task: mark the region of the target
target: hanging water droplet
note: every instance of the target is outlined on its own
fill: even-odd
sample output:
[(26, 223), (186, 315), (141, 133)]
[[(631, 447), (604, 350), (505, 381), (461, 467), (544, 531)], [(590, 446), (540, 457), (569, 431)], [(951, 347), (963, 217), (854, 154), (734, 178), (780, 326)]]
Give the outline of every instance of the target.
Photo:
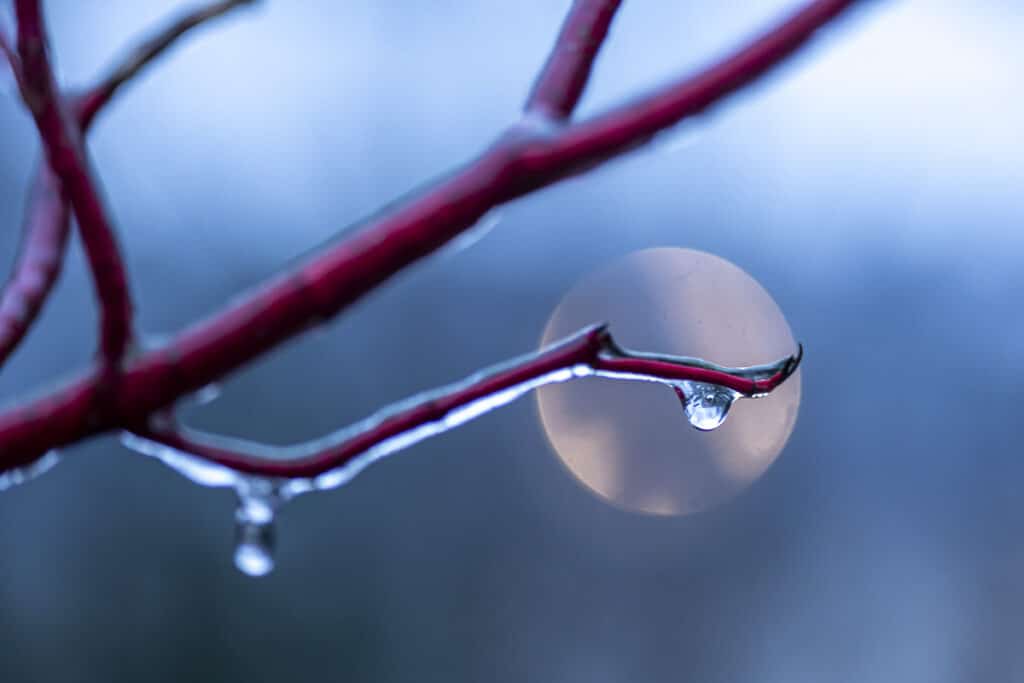
[(236, 489), (238, 494), (239, 503), (235, 513), (236, 527), (236, 543), (234, 557), (235, 564), (238, 569), (249, 576), (264, 576), (274, 569), (274, 561), (273, 554), (275, 542), (274, 524), (276, 511), (284, 501), (278, 483), (264, 478), (246, 478), (239, 481)]
[(246, 575), (255, 577), (264, 576), (271, 572), (274, 567), (273, 549), (274, 545), (274, 527), (272, 522), (263, 524), (239, 522), (236, 526), (236, 543), (234, 555), (235, 566)]
[(682, 381), (675, 388), (676, 392), (684, 406), (684, 411), (691, 425), (699, 430), (708, 431), (716, 429), (724, 422), (733, 403), (741, 394), (726, 387), (713, 384), (691, 381)]
[(53, 468), (60, 460), (57, 450), (51, 450), (37, 460), (22, 467), (16, 468), (0, 473), (0, 491), (9, 489), (35, 479)]

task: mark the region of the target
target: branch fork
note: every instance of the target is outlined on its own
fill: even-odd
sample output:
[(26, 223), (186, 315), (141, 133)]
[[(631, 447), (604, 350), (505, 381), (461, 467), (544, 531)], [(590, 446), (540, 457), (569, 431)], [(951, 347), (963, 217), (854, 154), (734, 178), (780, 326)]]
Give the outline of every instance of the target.
[[(94, 118), (122, 87), (189, 30), (254, 0), (220, 0), (181, 16), (133, 49), (99, 84), (74, 97), (60, 92), (53, 76), (40, 0), (14, 0), (18, 19), (16, 51), (0, 34), (0, 50), (13, 68), (46, 152), (27, 208), (21, 247), (14, 271), (0, 296), (0, 365), (14, 351), (42, 307), (62, 266), (71, 209), (78, 221), (100, 308), (99, 366), (43, 396), (0, 412), (0, 473), (27, 467), (46, 453), (102, 433), (123, 430), (138, 444), (157, 445), (239, 474), (293, 479), (322, 477), (371, 454), (406, 445), (489, 410), (540, 384), (588, 375), (661, 382), (678, 389), (686, 382), (713, 384), (741, 396), (761, 396), (773, 390), (796, 370), (802, 351), (775, 364), (753, 368), (726, 368), (695, 359), (627, 351), (616, 344), (603, 326), (590, 327), (559, 344), (383, 412), (358, 425), (311, 444), (279, 449), (199, 434), (173, 424), (174, 403), (338, 313), (405, 268), (445, 245), (497, 206), (616, 158), (758, 78), (808, 41), (818, 30), (856, 3), (852, 0), (811, 0), (779, 24), (706, 69), (588, 120), (571, 120), (621, 1), (576, 0), (525, 104), (523, 116), (473, 162), (371, 220), (355, 234), (316, 253), (289, 273), (278, 276), (218, 313), (180, 332), (168, 345), (127, 356), (133, 337), (133, 310), (127, 274), (98, 177), (92, 170), (83, 138)], [(274, 458), (282, 453), (297, 458), (284, 462)]]

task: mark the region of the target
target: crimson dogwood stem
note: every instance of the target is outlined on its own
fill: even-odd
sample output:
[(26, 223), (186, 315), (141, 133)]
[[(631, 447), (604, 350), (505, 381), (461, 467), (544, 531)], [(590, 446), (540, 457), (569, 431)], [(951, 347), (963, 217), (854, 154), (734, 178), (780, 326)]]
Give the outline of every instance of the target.
[(548, 59), (536, 81), (524, 107), (526, 113), (559, 120), (569, 117), (576, 106), (588, 81), (593, 63), (606, 37), (615, 14), (621, 4), (621, 0), (576, 0), (565, 20)]
[[(22, 232), (22, 239), (11, 275), (0, 296), (0, 367), (17, 347), (38, 316), (61, 271), (69, 232), (70, 209), (59, 179), (44, 159), (36, 173), (27, 203)], [(194, 10), (182, 16), (133, 49), (126, 58), (121, 60), (109, 75), (82, 95), (69, 98), (80, 132), (86, 133), (97, 115), (122, 85), (131, 79), (189, 30), (244, 4), (252, 4), (254, 0), (227, 0)], [(17, 58), (6, 42), (4, 34), (0, 30), (0, 45), (16, 75), (20, 69)]]
[[(695, 359), (631, 352), (617, 345), (604, 325), (597, 325), (519, 360), (480, 372), (469, 380), (424, 394), (422, 398), (383, 411), (363, 428), (338, 431), (340, 438), (328, 438), (288, 447), (274, 447), (179, 429), (159, 419), (149, 426), (131, 430), (138, 436), (243, 473), (282, 478), (311, 478), (336, 469), (392, 439), (401, 442), (396, 451), (429, 436), (433, 436), (498, 407), (543, 384), (593, 376), (661, 382), (673, 386), (684, 380), (725, 386), (747, 396), (765, 395), (788, 378), (799, 367), (800, 353), (769, 365), (752, 368), (723, 368)], [(424, 436), (408, 438), (419, 429)]]
[(59, 180), (44, 161), (35, 176), (28, 197), (18, 254), (11, 275), (0, 296), (0, 366), (10, 356), (36, 319), (61, 270), (69, 232), (69, 209)]
[(98, 181), (91, 169), (78, 127), (74, 122), (58, 89), (47, 52), (47, 39), (39, 0), (16, 0), (18, 27), (18, 51), (23, 82), (23, 96), (35, 122), (44, 146), (49, 165), (60, 179), (76, 215), (90, 266), (101, 310), (100, 352), (107, 369), (118, 367), (131, 339), (133, 313), (124, 266), (108, 214), (101, 198)]
[[(707, 69), (590, 121), (539, 130), (533, 125), (514, 125), (477, 159), (446, 178), (368, 221), (364, 228), (351, 237), (324, 249), (290, 272), (277, 276), (229, 308), (181, 332), (165, 347), (149, 351), (128, 363), (104, 412), (98, 414), (92, 404), (101, 381), (96, 370), (38, 400), (15, 407), (0, 417), (0, 467), (13, 467), (29, 462), (48, 450), (116, 427), (143, 428), (148, 417), (180, 398), (212, 382), (346, 307), (405, 267), (431, 253), (469, 227), (493, 207), (604, 162), (640, 144), (689, 115), (695, 114), (764, 73), (807, 41), (820, 28), (853, 4), (856, 0), (813, 0), (769, 31)], [(590, 29), (594, 34), (607, 29), (596, 25)]]

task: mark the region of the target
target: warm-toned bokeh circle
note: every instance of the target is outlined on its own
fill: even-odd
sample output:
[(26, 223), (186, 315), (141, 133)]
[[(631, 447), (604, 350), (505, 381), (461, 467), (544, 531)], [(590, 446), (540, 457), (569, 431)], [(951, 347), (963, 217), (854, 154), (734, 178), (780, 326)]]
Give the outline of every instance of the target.
[[(766, 398), (737, 400), (724, 425), (712, 432), (700, 432), (689, 425), (679, 401), (670, 388), (655, 384), (588, 378), (542, 388), (537, 394), (543, 426), (559, 458), (582, 483), (609, 501), (627, 509), (661, 515), (686, 514), (702, 510), (733, 497), (766, 471), (782, 450), (794, 426), (800, 401), (800, 371)], [(589, 324), (606, 320), (614, 337), (623, 346), (638, 350), (698, 357), (732, 367), (772, 362), (796, 351), (797, 344), (786, 321), (773, 299), (752, 277), (732, 263), (708, 253), (682, 248), (655, 248), (632, 253), (584, 279), (573, 287), (554, 311), (543, 335), (543, 345), (560, 339)]]

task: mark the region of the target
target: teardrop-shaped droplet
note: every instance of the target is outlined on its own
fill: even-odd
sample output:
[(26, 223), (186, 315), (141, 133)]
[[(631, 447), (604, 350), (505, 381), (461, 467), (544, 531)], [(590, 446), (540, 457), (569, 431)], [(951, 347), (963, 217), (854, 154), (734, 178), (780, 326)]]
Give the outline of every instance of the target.
[(249, 576), (257, 577), (266, 575), (274, 569), (274, 559), (273, 555), (275, 536), (273, 522), (261, 523), (251, 523), (238, 521), (236, 528), (236, 543), (234, 557), (234, 563), (239, 570)]
[(254, 477), (241, 479), (236, 486), (239, 502), (235, 513), (236, 527), (236, 544), (234, 558), (237, 569), (250, 576), (264, 576), (274, 569), (274, 561), (273, 554), (275, 542), (274, 524), (276, 511), (285, 500), (281, 497), (279, 483), (269, 479)]
[(685, 413), (691, 425), (699, 430), (708, 431), (716, 429), (724, 422), (733, 403), (741, 394), (729, 388), (713, 384), (691, 381), (682, 381), (674, 388), (683, 405)]
[(0, 472), (0, 491), (12, 488), (37, 478), (51, 469), (61, 460), (56, 450), (52, 450), (36, 460), (24, 466)]

